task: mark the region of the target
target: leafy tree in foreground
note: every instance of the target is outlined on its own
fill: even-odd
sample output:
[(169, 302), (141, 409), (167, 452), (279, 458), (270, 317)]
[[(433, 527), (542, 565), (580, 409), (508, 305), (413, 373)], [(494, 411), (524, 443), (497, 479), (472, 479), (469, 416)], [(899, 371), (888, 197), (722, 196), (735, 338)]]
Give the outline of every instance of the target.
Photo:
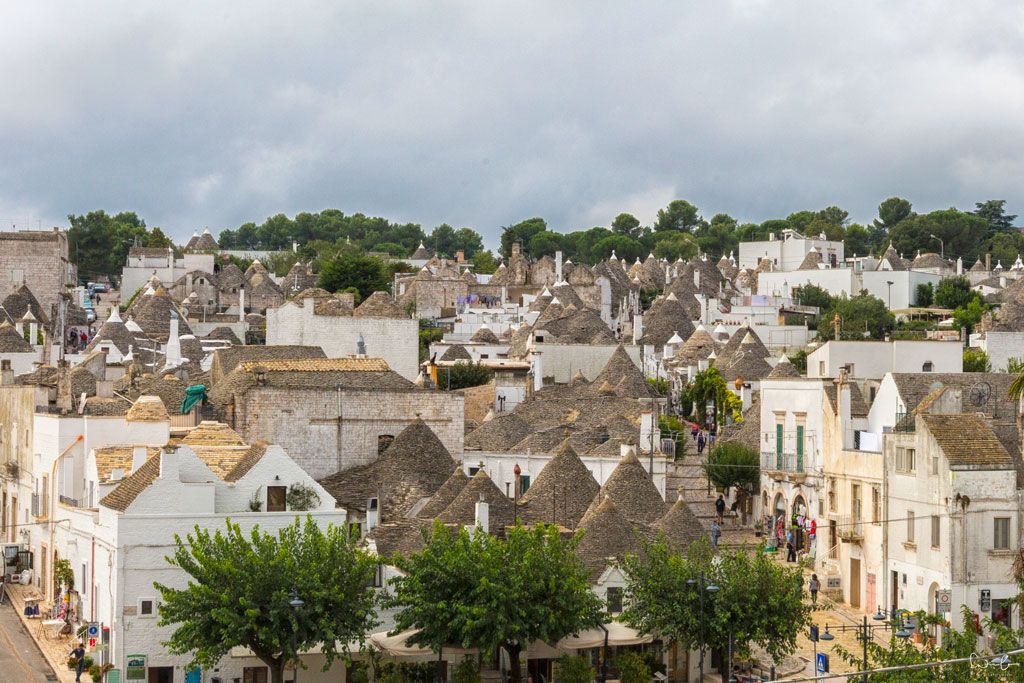
[[(375, 595), (369, 586), (377, 561), (356, 546), (355, 540), (342, 527), (329, 526), (323, 530), (308, 516), (272, 535), (255, 528), (247, 535), (228, 519), (226, 530), (212, 533), (197, 526), (184, 540), (176, 536), (177, 549), (167, 562), (185, 571), (190, 578), (187, 588), (179, 589), (154, 583), (161, 596), (159, 625), (177, 627), (166, 645), (172, 654), (193, 654), (195, 664), (211, 668), (234, 647), (247, 647), (270, 668), (272, 683), (282, 683), (284, 664), (295, 657), (296, 650), (322, 649), (328, 668), (338, 656), (337, 643), (359, 642), (374, 624)], [(299, 610), (290, 606), (290, 592), (294, 588), (305, 604)]]
[(447, 368), (438, 368), (438, 388), (445, 390), (455, 390), (487, 384), (495, 375), (492, 369), (478, 362), (459, 362)]
[(916, 286), (916, 305), (922, 307), (929, 307), (932, 305), (934, 297), (934, 288), (931, 282), (927, 283), (921, 283)]
[(394, 560), (405, 575), (394, 579), (391, 606), (398, 607), (395, 630), (420, 629), (409, 640), (438, 652), (445, 646), (476, 647), (486, 654), (503, 647), (508, 653), (511, 664), (511, 682), (521, 681), (520, 653), (533, 641), (553, 642), (601, 622), (601, 600), (590, 590), (589, 573), (576, 555), (577, 537), (563, 540), (555, 526), (517, 527), (509, 529), (505, 539), (463, 529), (454, 532), (437, 522), (423, 552)]
[[(938, 646), (933, 638), (928, 638), (923, 647), (892, 635), (888, 643), (883, 645), (873, 639), (868, 642), (868, 666), (873, 669), (938, 662), (969, 657), (975, 654), (988, 653), (979, 649), (979, 632), (975, 629), (972, 611), (964, 605), (963, 610), (964, 627), (960, 630), (950, 629), (944, 632), (942, 645)], [(1008, 666), (997, 664), (986, 666), (980, 661), (958, 663), (918, 670), (906, 670), (870, 675), (871, 683), (943, 683), (955, 681), (969, 681), (983, 683), (999, 683), (1019, 680), (1020, 669), (1024, 664), (1024, 657), (1016, 655), (1007, 659)], [(995, 638), (991, 652), (1003, 652), (1019, 648), (1024, 631), (1010, 629), (985, 617), (983, 624), (986, 631)], [(852, 651), (837, 643), (833, 648), (842, 660), (859, 670), (863, 664), (861, 646)], [(925, 634), (945, 624), (944, 617), (920, 613), (916, 614), (919, 629), (923, 627)]]
[[(737, 651), (743, 653), (752, 642), (760, 645), (775, 659), (794, 651), (798, 635), (809, 621), (810, 607), (802, 598), (802, 578), (799, 569), (783, 567), (761, 552), (750, 553), (750, 549), (722, 552), (715, 557), (708, 542), (703, 539), (692, 544), (685, 556), (672, 551), (664, 539), (646, 546), (642, 555), (628, 555), (623, 563), (626, 581), (624, 620), (632, 627), (646, 633), (659, 632), (664, 639), (678, 642), (688, 649), (700, 646), (703, 619), (704, 646), (724, 651), (732, 633)], [(697, 587), (688, 583), (690, 579), (698, 580), (701, 574), (720, 589), (715, 593), (705, 595), (703, 616)]]

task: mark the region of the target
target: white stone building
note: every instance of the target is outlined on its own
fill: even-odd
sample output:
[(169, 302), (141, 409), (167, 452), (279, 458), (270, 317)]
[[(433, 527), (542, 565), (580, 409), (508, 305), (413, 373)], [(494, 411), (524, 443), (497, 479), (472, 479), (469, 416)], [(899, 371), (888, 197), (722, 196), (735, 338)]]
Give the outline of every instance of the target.
[(961, 373), (963, 368), (963, 347), (961, 341), (907, 340), (877, 341), (842, 341), (830, 340), (809, 353), (807, 357), (807, 376), (814, 378), (836, 378), (843, 369), (850, 378), (880, 380), (888, 373)]
[(813, 249), (821, 254), (825, 263), (835, 267), (844, 260), (844, 246), (842, 241), (829, 241), (822, 235), (818, 237), (806, 237), (793, 230), (783, 230), (781, 238), (773, 235), (766, 241), (745, 242), (739, 243), (739, 268), (756, 269), (762, 259), (770, 259), (776, 269), (785, 271), (796, 270), (803, 262), (807, 254)]
[(211, 253), (186, 252), (182, 258), (175, 258), (172, 248), (151, 248), (134, 246), (129, 249), (127, 260), (122, 272), (120, 287), (122, 294), (122, 300), (127, 301), (136, 291), (145, 286), (154, 275), (166, 286), (169, 286), (187, 273), (194, 271), (213, 273), (215, 256)]
[(317, 306), (324, 300), (310, 297), (289, 301), (277, 308), (269, 308), (266, 312), (266, 345), (309, 345), (321, 347), (328, 358), (341, 358), (354, 355), (359, 355), (383, 358), (393, 370), (409, 380), (415, 379), (418, 373), (418, 321), (411, 318), (395, 305), (367, 306), (375, 301), (374, 297), (388, 295), (378, 292), (346, 315), (333, 307), (328, 311)]

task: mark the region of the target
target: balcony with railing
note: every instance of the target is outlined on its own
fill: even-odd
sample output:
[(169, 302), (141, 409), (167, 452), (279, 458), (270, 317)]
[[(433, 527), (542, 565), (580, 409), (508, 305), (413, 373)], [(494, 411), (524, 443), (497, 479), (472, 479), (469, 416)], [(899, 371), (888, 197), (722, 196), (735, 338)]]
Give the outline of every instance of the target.
[(864, 528), (863, 521), (860, 515), (843, 515), (829, 514), (830, 519), (835, 522), (836, 533), (840, 541), (847, 543), (859, 543), (863, 541), (864, 535)]
[(774, 450), (765, 450), (761, 452), (761, 468), (763, 472), (778, 480), (786, 479), (797, 482), (803, 481), (809, 472), (810, 458), (810, 453), (815, 441), (814, 433), (800, 429), (789, 432), (784, 432), (780, 429), (775, 433)]

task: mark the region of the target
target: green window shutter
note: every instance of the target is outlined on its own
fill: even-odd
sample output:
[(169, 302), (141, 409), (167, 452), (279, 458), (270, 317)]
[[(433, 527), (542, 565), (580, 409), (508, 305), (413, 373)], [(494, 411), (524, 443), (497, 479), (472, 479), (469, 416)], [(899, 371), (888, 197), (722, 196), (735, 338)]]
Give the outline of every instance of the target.
[(804, 433), (805, 427), (802, 425), (798, 425), (796, 429), (797, 441), (796, 449), (797, 451), (797, 471), (803, 471), (804, 442)]
[(778, 470), (782, 468), (783, 440), (783, 424), (776, 424), (776, 446), (777, 466)]

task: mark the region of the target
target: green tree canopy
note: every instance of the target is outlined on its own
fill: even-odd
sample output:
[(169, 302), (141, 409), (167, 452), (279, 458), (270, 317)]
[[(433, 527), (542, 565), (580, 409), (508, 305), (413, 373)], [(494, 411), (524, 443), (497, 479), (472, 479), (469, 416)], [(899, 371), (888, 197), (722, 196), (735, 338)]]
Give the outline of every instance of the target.
[(129, 249), (137, 241), (142, 247), (165, 248), (173, 245), (160, 228), (148, 229), (144, 220), (134, 212), (121, 212), (111, 216), (101, 209), (82, 215), (69, 215), (68, 247), (70, 259), (78, 265), (80, 278), (84, 281), (94, 281), (101, 276), (117, 281), (126, 263)]
[(829, 310), (833, 302), (833, 298), (829, 292), (820, 286), (808, 283), (795, 288), (793, 292), (793, 298), (801, 305), (818, 307), (823, 314)]
[(939, 283), (934, 293), (934, 305), (944, 308), (955, 309), (968, 303), (972, 300), (979, 297), (978, 293), (973, 291), (967, 277), (963, 276), (944, 277)]
[[(941, 245), (946, 256), (951, 258), (962, 257), (972, 259), (980, 252), (982, 243), (988, 235), (989, 225), (985, 219), (973, 214), (961, 212), (955, 209), (947, 209), (932, 212), (924, 215), (915, 215), (900, 222), (889, 231), (889, 236), (895, 249), (901, 253), (912, 255), (918, 251), (927, 252), (939, 252)], [(942, 245), (933, 236), (942, 240)]]
[[(356, 541), (342, 527), (330, 526), (322, 530), (309, 515), (273, 535), (254, 528), (248, 535), (228, 519), (225, 532), (204, 530), (198, 527), (184, 539), (176, 536), (176, 550), (166, 561), (188, 574), (190, 583), (182, 589), (154, 583), (161, 596), (158, 625), (176, 627), (166, 645), (173, 655), (192, 655), (196, 664), (212, 668), (235, 647), (247, 647), (270, 668), (272, 683), (283, 683), (283, 666), (299, 652), (311, 649), (322, 650), (329, 666), (339, 654), (336, 644), (360, 641), (374, 625), (375, 596), (370, 584), (376, 568), (376, 560), (357, 547)], [(290, 593), (294, 589), (305, 604), (299, 609), (290, 606)]]
[(602, 612), (601, 600), (590, 590), (589, 573), (575, 553), (579, 537), (563, 538), (555, 527), (539, 525), (529, 528), (518, 526), (508, 529), (504, 539), (464, 529), (452, 530), (436, 522), (424, 550), (407, 558), (394, 559), (403, 575), (394, 580), (390, 605), (399, 609), (395, 617), (396, 630), (419, 629), (409, 640), (438, 652), (445, 646), (458, 646), (492, 652), (501, 646), (509, 653), (512, 682), (521, 681), (519, 655), (530, 643), (539, 640), (550, 643), (600, 623)]
[(1005, 209), (1006, 200), (998, 199), (994, 199), (975, 203), (976, 209), (972, 213), (984, 219), (989, 224), (991, 232), (1006, 232), (1014, 229), (1013, 223), (1018, 216), (1013, 214), (1006, 214)]
[(759, 453), (738, 442), (722, 441), (717, 443), (710, 453), (707, 461), (704, 466), (707, 476), (715, 486), (723, 488), (738, 487), (742, 488), (759, 486), (760, 480), (760, 458)]
[(337, 257), (320, 265), (318, 283), (320, 287), (330, 292), (337, 292), (353, 286), (358, 290), (363, 300), (376, 291), (390, 291), (391, 283), (383, 261), (377, 258), (350, 251), (346, 251)]
[(673, 230), (678, 231), (691, 232), (699, 225), (701, 221), (697, 207), (685, 200), (674, 200), (665, 208), (658, 211), (654, 227), (655, 231)]
[(966, 348), (963, 353), (963, 372), (981, 372), (985, 373), (991, 371), (991, 363), (989, 357), (983, 350), (975, 348)]
[(867, 228), (859, 224), (851, 224), (846, 229), (844, 237), (844, 252), (847, 257), (860, 256), (865, 256), (871, 252), (871, 235)]
[(847, 340), (858, 340), (867, 338), (882, 339), (888, 331), (893, 328), (894, 318), (882, 300), (867, 293), (862, 293), (852, 297), (843, 296), (833, 299), (832, 304), (820, 319), (818, 327), (818, 336), (824, 340), (834, 339), (834, 317), (838, 314), (841, 321), (841, 338)]
[(511, 255), (512, 245), (517, 242), (522, 244), (524, 250), (528, 249), (530, 242), (535, 235), (547, 230), (547, 225), (545, 219), (538, 217), (534, 217), (509, 226), (503, 227), (500, 239), (500, 254), (507, 258)]
[(473, 268), (473, 272), (481, 274), (493, 274), (497, 268), (497, 261), (489, 249), (485, 251), (479, 251), (472, 256)]
[(697, 255), (698, 245), (694, 237), (686, 233), (670, 232), (655, 233), (655, 242), (653, 253), (659, 258), (663, 258), (673, 261), (680, 259), (687, 260)]
[(641, 225), (639, 220), (631, 214), (627, 213), (621, 213), (612, 221), (611, 230), (617, 234), (621, 234), (634, 239), (640, 236), (641, 232)]
[(908, 200), (898, 197), (890, 197), (882, 202), (878, 208), (878, 218), (874, 220), (873, 226), (887, 232), (893, 228), (899, 223), (913, 215), (912, 204)]
[(611, 235), (599, 241), (593, 248), (593, 253), (601, 260), (609, 258), (613, 250), (617, 257), (632, 261), (644, 254), (644, 246), (638, 241), (622, 235)]
[[(760, 645), (775, 659), (795, 651), (797, 636), (809, 622), (810, 606), (802, 600), (802, 579), (800, 570), (781, 566), (763, 553), (745, 549), (720, 552), (716, 558), (705, 539), (690, 546), (685, 556), (677, 553), (662, 539), (646, 546), (642, 555), (628, 555), (622, 565), (627, 580), (624, 620), (632, 627), (647, 633), (655, 632), (690, 649), (702, 644), (713, 649), (725, 649), (732, 633), (738, 649), (743, 652), (753, 643)], [(720, 590), (706, 595), (702, 614), (698, 587), (688, 581), (698, 581), (701, 576)]]
[(968, 334), (972, 333), (976, 325), (980, 323), (984, 315), (990, 308), (981, 301), (980, 297), (976, 296), (966, 304), (958, 307), (953, 311), (953, 319), (956, 327), (961, 329), (966, 328)]

